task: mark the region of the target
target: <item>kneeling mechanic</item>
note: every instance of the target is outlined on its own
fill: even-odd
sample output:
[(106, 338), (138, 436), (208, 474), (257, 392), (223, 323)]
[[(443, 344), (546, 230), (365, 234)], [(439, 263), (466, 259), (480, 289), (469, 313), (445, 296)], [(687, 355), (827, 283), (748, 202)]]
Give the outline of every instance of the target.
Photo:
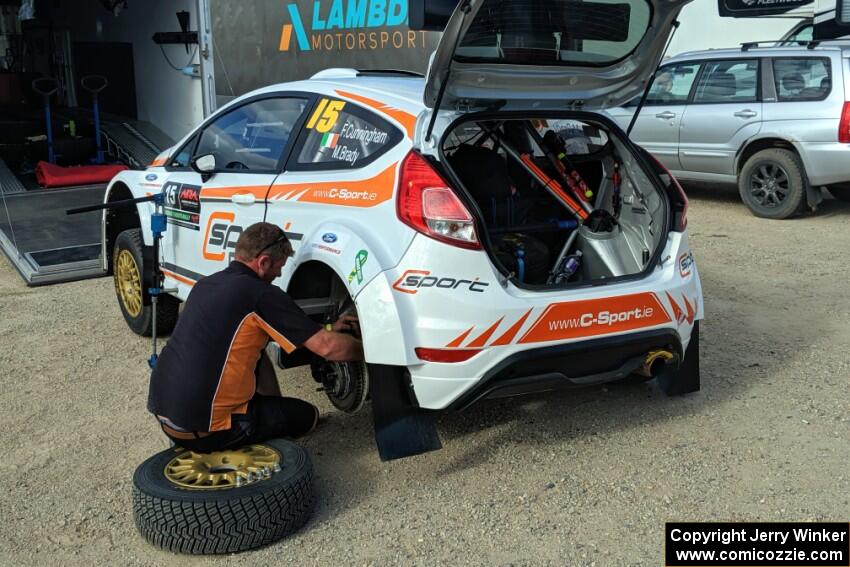
[(356, 317), (343, 316), (327, 329), (310, 319), (283, 290), (271, 284), (293, 252), (291, 245), (282, 229), (270, 223), (258, 223), (246, 228), (237, 241), (234, 261), (225, 269), (200, 280), (191, 291), (173, 332), (158, 360), (150, 382), (148, 409), (156, 415), (165, 434), (181, 447), (200, 452), (222, 450), (278, 437), (300, 437), (315, 429), (319, 416), (318, 408), (305, 401), (281, 396), (274, 368), (264, 350), (270, 338), (287, 352), (303, 347), (330, 361), (363, 360), (362, 343), (351, 335), (340, 332), (356, 327)]

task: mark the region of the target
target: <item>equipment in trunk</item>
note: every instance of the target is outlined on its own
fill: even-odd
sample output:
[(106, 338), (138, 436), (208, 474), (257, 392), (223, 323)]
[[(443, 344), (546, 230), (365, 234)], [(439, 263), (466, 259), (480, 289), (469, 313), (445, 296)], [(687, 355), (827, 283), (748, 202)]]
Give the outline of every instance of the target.
[(625, 143), (599, 124), (578, 120), (511, 119), (464, 122), (446, 135), (443, 148), (449, 165), (480, 211), (479, 222), (490, 243), (490, 251), (507, 275), (528, 286), (556, 286), (638, 274), (647, 268), (661, 240), (667, 212), (665, 197), (645, 173)]

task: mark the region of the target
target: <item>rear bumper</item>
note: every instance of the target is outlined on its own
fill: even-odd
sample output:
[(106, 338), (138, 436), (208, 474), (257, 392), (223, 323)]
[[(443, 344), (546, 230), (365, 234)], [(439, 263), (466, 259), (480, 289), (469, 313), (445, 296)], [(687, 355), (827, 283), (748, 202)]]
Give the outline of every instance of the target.
[(850, 144), (844, 144), (836, 142), (797, 142), (796, 145), (804, 164), (807, 176), (811, 185), (818, 186), (850, 181)]
[(489, 370), (475, 387), (465, 393), (451, 404), (448, 409), (463, 410), (482, 400), (567, 388), (572, 388), (604, 383), (624, 378), (642, 366), (648, 352), (657, 349), (669, 350), (681, 361), (683, 351), (680, 336), (670, 328), (642, 332), (527, 350), (509, 356)]

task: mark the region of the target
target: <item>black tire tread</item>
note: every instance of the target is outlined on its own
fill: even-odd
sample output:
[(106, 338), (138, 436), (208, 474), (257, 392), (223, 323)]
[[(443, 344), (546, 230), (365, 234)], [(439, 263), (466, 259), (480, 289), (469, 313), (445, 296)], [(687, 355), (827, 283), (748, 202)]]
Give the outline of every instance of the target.
[(312, 464), (307, 460), (304, 467), (290, 482), (274, 484), (263, 480), (264, 489), (240, 496), (237, 489), (228, 490), (234, 492), (234, 497), (203, 500), (204, 491), (197, 491), (193, 500), (166, 498), (144, 492), (134, 478), (133, 495), (133, 516), (138, 530), (145, 539), (157, 547), (174, 552), (193, 554), (221, 554), (238, 552), (270, 544), (299, 529), (310, 517), (314, 504)]
[[(744, 165), (739, 176), (739, 193), (743, 202), (754, 216), (779, 220), (793, 217), (803, 212), (806, 205), (806, 192), (807, 178), (801, 161), (798, 155), (792, 151), (780, 148), (768, 148), (752, 155)], [(780, 163), (786, 170), (790, 178), (794, 178), (799, 187), (797, 191), (788, 195), (786, 203), (773, 210), (758, 210), (752, 205), (745, 194), (749, 192), (749, 186), (750, 168), (756, 161), (767, 159)]]

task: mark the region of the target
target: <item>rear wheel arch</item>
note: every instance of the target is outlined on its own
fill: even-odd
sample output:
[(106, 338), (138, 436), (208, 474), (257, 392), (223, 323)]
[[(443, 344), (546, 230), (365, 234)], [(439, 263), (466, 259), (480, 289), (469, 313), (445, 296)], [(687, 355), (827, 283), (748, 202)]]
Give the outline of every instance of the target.
[(803, 160), (796, 148), (791, 142), (785, 139), (776, 137), (754, 139), (745, 144), (739, 152), (736, 158), (736, 167), (735, 172), (736, 176), (740, 174), (747, 161), (754, 155), (762, 150), (775, 148), (787, 150), (796, 153), (802, 164)]

